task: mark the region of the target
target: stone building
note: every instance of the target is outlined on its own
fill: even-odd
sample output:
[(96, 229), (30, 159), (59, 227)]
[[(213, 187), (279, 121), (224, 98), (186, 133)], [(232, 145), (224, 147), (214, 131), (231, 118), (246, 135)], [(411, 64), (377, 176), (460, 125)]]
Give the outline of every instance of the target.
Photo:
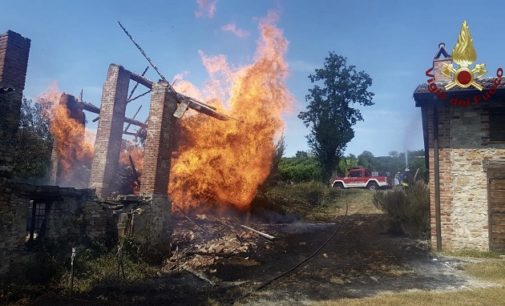
[(414, 93), (415, 105), (421, 107), (425, 149), (429, 171), (429, 178), (432, 242), (438, 249), (453, 250), (466, 248), (487, 251), (505, 252), (505, 82), (502, 78), (503, 70), (490, 71), (491, 78), (475, 79), (477, 83), (483, 87), (481, 91), (473, 86), (445, 88), (452, 80), (442, 73), (443, 63), (451, 63), (451, 57), (445, 52), (438, 52), (433, 63), (433, 68), (427, 71), (428, 82), (417, 87)]

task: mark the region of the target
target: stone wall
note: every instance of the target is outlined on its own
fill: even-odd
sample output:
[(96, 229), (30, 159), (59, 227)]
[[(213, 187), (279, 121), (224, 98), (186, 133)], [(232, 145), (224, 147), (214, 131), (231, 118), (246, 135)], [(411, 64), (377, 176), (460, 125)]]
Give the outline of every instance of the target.
[[(487, 178), (485, 163), (492, 160), (505, 160), (505, 144), (495, 144), (489, 143), (489, 109), (484, 107), (450, 107), (439, 105), (439, 148), (441, 222), (442, 244), (444, 250), (451, 250), (468, 248), (486, 251), (489, 250)], [(434, 179), (433, 120), (433, 112), (431, 108), (427, 108), (427, 131), (429, 135), (429, 150), (430, 180), (429, 184), (430, 190), (432, 241), (434, 247), (436, 243), (435, 203)]]
[(7, 205), (9, 209), (5, 210), (2, 215), (1, 222), (3, 235), (0, 241), (0, 274), (5, 273), (11, 262), (17, 258), (28, 254), (27, 244), (29, 236), (27, 228), (34, 201), (41, 201), (47, 203), (44, 234), (36, 238), (35, 242), (50, 245), (56, 245), (61, 248), (70, 248), (81, 244), (85, 244), (92, 240), (97, 240), (105, 242), (110, 239), (114, 231), (112, 227), (112, 210), (96, 201), (93, 190), (85, 189), (63, 188), (52, 186), (38, 186), (26, 184), (16, 184), (10, 183), (12, 194)]

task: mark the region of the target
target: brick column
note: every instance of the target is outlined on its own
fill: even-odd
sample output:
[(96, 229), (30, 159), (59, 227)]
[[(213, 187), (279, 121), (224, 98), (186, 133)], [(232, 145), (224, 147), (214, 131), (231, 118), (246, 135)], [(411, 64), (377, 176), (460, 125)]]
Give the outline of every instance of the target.
[(171, 138), (172, 134), (171, 130), (174, 128), (176, 118), (172, 116), (177, 106), (177, 102), (175, 96), (168, 91), (168, 83), (162, 81), (153, 85), (152, 92), (148, 125), (147, 138), (145, 146), (142, 176), (141, 194), (149, 195), (154, 194), (163, 195), (167, 195), (172, 150), (171, 145), (173, 142)]
[(22, 92), (24, 88), (30, 47), (30, 40), (12, 31), (0, 35), (0, 177), (9, 177), (12, 172), (12, 156), (15, 143), (15, 136), (18, 127), (22, 97)]
[(173, 116), (177, 105), (176, 97), (168, 91), (168, 82), (161, 81), (153, 84), (147, 133), (144, 155), (143, 168), (141, 180), (141, 194), (148, 197), (147, 203), (142, 214), (138, 215), (135, 220), (135, 230), (134, 237), (137, 242), (143, 245), (146, 252), (154, 262), (159, 262), (169, 254), (170, 248), (170, 237), (172, 229), (171, 222), (171, 206), (168, 197), (168, 189), (169, 175), (173, 145), (173, 130), (176, 120)]
[(12, 199), (11, 197), (12, 191), (8, 180), (12, 175), (13, 156), (16, 142), (16, 134), (19, 123), (20, 110), (22, 99), (22, 92), (24, 88), (30, 47), (30, 40), (12, 31), (0, 35), (0, 225), (0, 272), (0, 276), (9, 269), (10, 262), (14, 257), (13, 253), (18, 248), (17, 241), (11, 237), (19, 236), (19, 228), (16, 223), (16, 216), (22, 216), (22, 212), (16, 210), (21, 207), (11, 203)]
[(102, 197), (108, 196), (112, 191), (110, 188), (113, 176), (117, 168), (121, 147), (123, 126), (128, 92), (128, 88), (130, 77), (130, 73), (121, 66), (112, 64), (109, 67), (107, 78), (103, 88), (99, 122), (95, 144), (95, 155), (92, 163), (89, 187), (96, 189), (97, 196)]

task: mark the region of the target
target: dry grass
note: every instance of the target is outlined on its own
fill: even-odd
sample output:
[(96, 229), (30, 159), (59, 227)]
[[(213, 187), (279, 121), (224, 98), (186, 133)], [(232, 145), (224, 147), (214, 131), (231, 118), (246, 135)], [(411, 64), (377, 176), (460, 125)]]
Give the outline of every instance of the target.
[[(477, 289), (448, 292), (424, 291), (415, 291), (391, 294), (380, 295), (375, 297), (360, 299), (342, 299), (323, 302), (318, 305), (355, 305), (359, 306), (370, 305), (446, 305), (450, 306), (463, 305), (505, 305), (505, 259), (485, 259), (480, 263), (465, 265), (465, 271), (474, 277), (497, 284), (496, 287), (481, 289)], [(474, 253), (472, 257), (478, 257)]]

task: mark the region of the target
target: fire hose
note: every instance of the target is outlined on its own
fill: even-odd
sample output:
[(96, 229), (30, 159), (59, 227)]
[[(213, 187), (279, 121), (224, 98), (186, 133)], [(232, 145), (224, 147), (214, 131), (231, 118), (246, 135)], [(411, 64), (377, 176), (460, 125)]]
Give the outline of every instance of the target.
[[(258, 291), (263, 289), (275, 281), (280, 279), (288, 275), (297, 269), (316, 256), (331, 240), (335, 237), (342, 227), (343, 222), (339, 224), (336, 224), (335, 228), (333, 232), (314, 252), (304, 259), (289, 269), (282, 273), (263, 283), (257, 287), (251, 290), (236, 300), (240, 300), (247, 297), (253, 293), (253, 292)], [(348, 215), (348, 205), (346, 205), (346, 212), (344, 216), (347, 217)]]

